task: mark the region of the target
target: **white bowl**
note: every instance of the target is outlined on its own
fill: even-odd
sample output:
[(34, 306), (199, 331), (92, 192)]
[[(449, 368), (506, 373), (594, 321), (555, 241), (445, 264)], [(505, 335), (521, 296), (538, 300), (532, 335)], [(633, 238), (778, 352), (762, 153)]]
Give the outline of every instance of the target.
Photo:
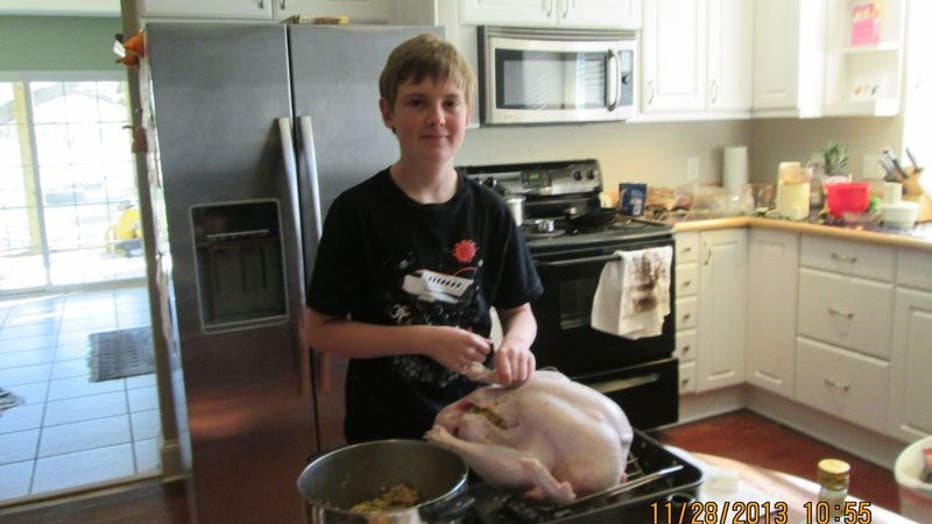
[(885, 204), (881, 209), (883, 223), (889, 227), (902, 228), (908, 228), (913, 227), (918, 217), (919, 211), (918, 203), (906, 201), (901, 201), (894, 204)]

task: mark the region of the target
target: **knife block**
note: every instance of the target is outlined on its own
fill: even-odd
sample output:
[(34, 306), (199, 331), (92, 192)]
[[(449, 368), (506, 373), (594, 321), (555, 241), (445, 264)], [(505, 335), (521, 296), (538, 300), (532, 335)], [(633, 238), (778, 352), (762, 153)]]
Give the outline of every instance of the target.
[(916, 202), (919, 206), (919, 212), (917, 222), (925, 222), (932, 221), (932, 195), (925, 190), (923, 185), (920, 181), (924, 174), (923, 171), (915, 172), (910, 168), (907, 168), (908, 175), (903, 182), (903, 194), (902, 199), (907, 201)]

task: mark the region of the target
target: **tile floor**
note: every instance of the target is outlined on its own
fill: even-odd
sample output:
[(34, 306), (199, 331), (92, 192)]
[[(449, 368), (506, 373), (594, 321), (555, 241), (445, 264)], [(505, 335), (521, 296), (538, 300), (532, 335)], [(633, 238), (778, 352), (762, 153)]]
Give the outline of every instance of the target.
[(159, 473), (158, 439), (160, 431), (159, 408), (154, 374), (90, 383), (87, 361), (89, 333), (149, 325), (148, 301), (145, 287), (125, 287), (0, 301), (0, 387), (22, 398), (23, 403), (0, 414), (0, 504), (27, 497), (130, 477), (154, 475)]

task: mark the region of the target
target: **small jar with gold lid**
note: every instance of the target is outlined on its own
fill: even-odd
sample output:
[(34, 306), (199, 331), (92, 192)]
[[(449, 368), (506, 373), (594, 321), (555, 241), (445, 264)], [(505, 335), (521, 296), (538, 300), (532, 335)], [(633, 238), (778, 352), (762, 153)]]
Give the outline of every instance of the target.
[(837, 459), (822, 459), (818, 464), (817, 481), (820, 485), (819, 502), (824, 504), (827, 508), (830, 516), (829, 522), (844, 522), (845, 499), (847, 499), (850, 475), (850, 467), (848, 463)]

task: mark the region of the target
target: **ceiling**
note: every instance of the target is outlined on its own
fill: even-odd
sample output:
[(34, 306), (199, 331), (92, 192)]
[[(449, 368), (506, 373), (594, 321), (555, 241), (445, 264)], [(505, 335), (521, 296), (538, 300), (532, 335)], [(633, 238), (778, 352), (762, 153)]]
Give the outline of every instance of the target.
[(120, 0), (5, 0), (0, 5), (0, 15), (56, 15), (79, 16), (120, 16)]

